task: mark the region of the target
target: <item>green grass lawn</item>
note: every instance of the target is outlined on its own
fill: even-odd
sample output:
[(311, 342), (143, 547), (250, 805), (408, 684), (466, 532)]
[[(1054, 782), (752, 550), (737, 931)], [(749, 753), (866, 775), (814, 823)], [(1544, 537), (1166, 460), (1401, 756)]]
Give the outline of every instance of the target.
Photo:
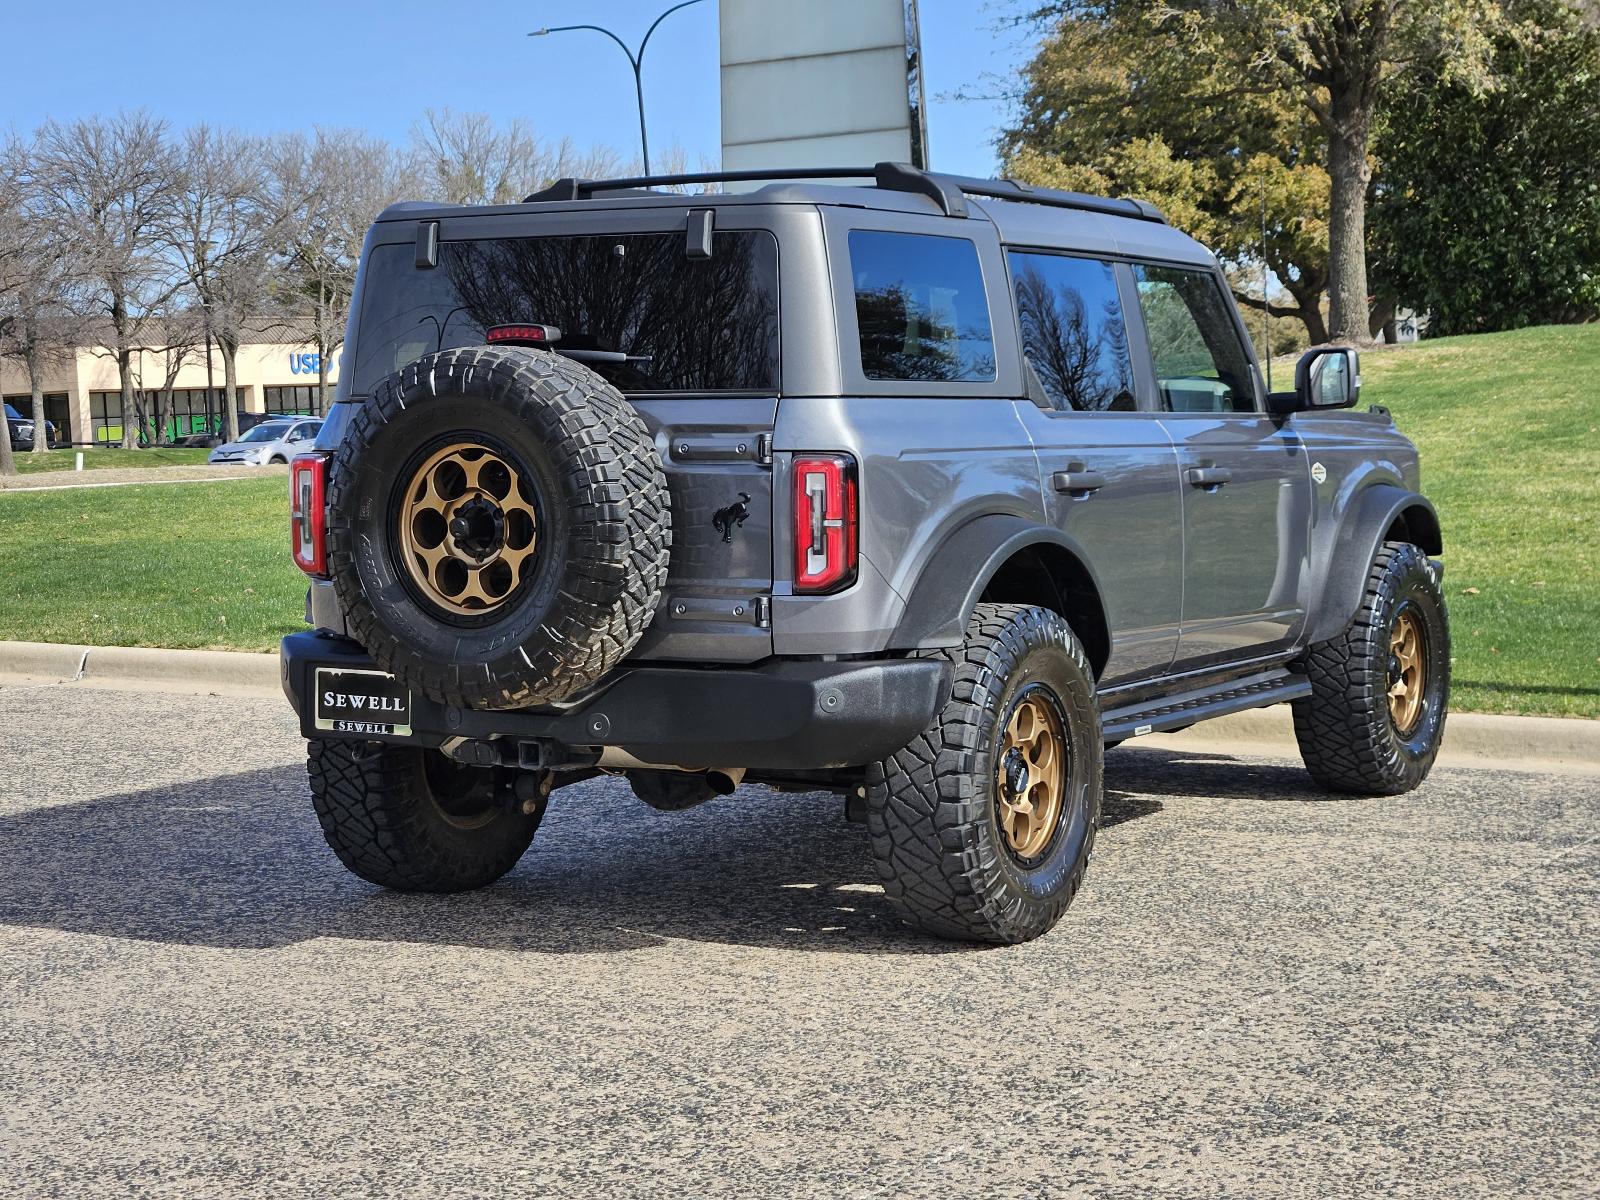
[(1600, 383), (1600, 325), (1536, 328), (1508, 333), (1446, 339), (1363, 354), (1363, 400), (1386, 405), (1421, 451), (1424, 491), (1439, 509), (1445, 543), (1446, 593), (1452, 617), (1455, 707), (1466, 710), (1600, 717)]
[[(1440, 510), (1446, 544), (1446, 586), (1455, 637), (1455, 707), (1468, 710), (1600, 717), (1600, 326), (1546, 328), (1433, 342), (1364, 354), (1364, 400), (1389, 405), (1399, 425), (1422, 449), (1425, 490)], [(275, 479), (0, 495), (0, 639), (269, 650), (283, 633), (299, 627), (305, 583), (288, 558), (285, 482)], [(205, 452), (96, 450), (85, 456), (154, 461), (156, 456)]]
[(270, 650), (284, 634), (303, 627), (305, 578), (292, 564), (288, 540), (287, 481), (276, 478), (0, 494), (0, 639), (89, 644)]
[[(131, 450), (93, 447), (82, 450), (85, 470), (148, 467), (205, 465), (210, 451), (202, 448), (157, 447)], [(28, 451), (18, 451), (13, 455), (20, 473), (74, 470), (76, 450), (46, 450), (41, 455)]]

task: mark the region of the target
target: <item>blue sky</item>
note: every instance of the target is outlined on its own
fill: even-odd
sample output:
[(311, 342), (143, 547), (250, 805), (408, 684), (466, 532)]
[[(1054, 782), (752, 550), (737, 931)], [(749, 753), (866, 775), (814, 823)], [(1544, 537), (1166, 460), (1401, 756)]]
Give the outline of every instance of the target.
[[(600, 35), (577, 32), (529, 40), (527, 30), (583, 21), (612, 27), (632, 45), (670, 0), (563, 0), (515, 4), (499, 0), (444, 5), (420, 0), (274, 0), (267, 4), (189, 0), (59, 0), (7, 5), (0, 126), (27, 132), (47, 117), (63, 119), (142, 106), (180, 126), (204, 119), (255, 133), (324, 125), (357, 127), (400, 142), (416, 116), (427, 106), (528, 117), (545, 138), (571, 137), (577, 145), (608, 144), (631, 156), (637, 150), (632, 75), (620, 50)], [(1006, 113), (1002, 102), (954, 100), (953, 92), (992, 94), (1009, 83), (1026, 54), (1027, 36), (998, 26), (1011, 5), (1002, 0), (921, 0), (933, 166), (946, 171), (987, 176), (994, 171), (993, 138)], [(670, 16), (652, 38), (644, 69), (652, 148), (657, 152), (680, 143), (692, 164), (717, 155), (719, 122), (716, 4), (711, 0)], [(70, 47), (70, 58), (51, 52)]]

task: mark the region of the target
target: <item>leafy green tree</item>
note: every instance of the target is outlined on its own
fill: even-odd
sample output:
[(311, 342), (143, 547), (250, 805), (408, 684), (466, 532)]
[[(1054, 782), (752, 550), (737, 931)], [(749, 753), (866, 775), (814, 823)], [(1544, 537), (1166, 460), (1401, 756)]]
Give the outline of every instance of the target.
[[(1481, 89), (1487, 76), (1489, 36), (1500, 18), (1497, 0), (1056, 0), (1031, 10), (1032, 18), (1055, 22), (1049, 44), (1031, 70), (1024, 117), (1004, 148), (1052, 149), (1034, 133), (1105, 115), (1120, 88), (1125, 115), (1103, 122), (1107, 142), (1126, 141), (1126, 124), (1168, 122), (1179, 137), (1161, 133), (1174, 158), (1196, 161), (1191, 134), (1224, 183), (1237, 185), (1246, 163), (1265, 152), (1289, 170), (1312, 164), (1326, 169), (1328, 332), (1334, 339), (1362, 342), (1370, 338), (1365, 227), (1367, 197), (1372, 176), (1369, 150), (1388, 82), (1415, 62), (1430, 61), (1442, 77)], [(1058, 46), (1068, 88), (1053, 73)], [(1195, 107), (1191, 116), (1172, 106), (1185, 101)]]
[(1501, 28), (1494, 42), (1495, 87), (1479, 93), (1431, 69), (1407, 79), (1391, 101), (1391, 117), (1377, 142), (1384, 168), (1374, 207), (1374, 247), (1384, 260), (1389, 283), (1402, 301), (1431, 314), (1433, 333), (1479, 332), (1600, 317), (1600, 29), (1558, 0), (1525, 0), (1510, 9), (1516, 23)]
[(1322, 300), (1327, 286), (1327, 175), (1321, 163), (1326, 148), (1320, 131), (1293, 99), (1241, 88), (1195, 58), (1178, 39), (1154, 36), (1141, 16), (1118, 10), (1061, 20), (1026, 69), (1016, 123), (1001, 139), (1004, 173), (1041, 185), (1146, 198), (1160, 206), (1170, 222), (1213, 247), (1230, 266), (1239, 303), (1265, 316), (1269, 310), (1260, 285), (1264, 214), (1266, 262), (1281, 286), (1270, 299), (1270, 317), (1297, 320), (1312, 343), (1328, 340)]

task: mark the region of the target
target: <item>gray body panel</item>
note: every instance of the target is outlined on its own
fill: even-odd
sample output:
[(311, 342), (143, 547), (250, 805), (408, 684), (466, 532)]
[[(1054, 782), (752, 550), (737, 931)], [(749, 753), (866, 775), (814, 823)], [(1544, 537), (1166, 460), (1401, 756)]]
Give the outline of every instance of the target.
[[(1100, 679), (1108, 685), (1127, 679), (1161, 674), (1169, 669), (1178, 653), (1185, 595), (1184, 562), (1185, 528), (1177, 450), (1164, 424), (1151, 413), (1078, 413), (1042, 410), (1031, 404), (1018, 404), (1018, 410), (1034, 441), (1042, 488), (1048, 498), (1049, 523), (1067, 537), (1067, 543), (1092, 571), (1111, 632), (1111, 655)], [(1058, 472), (1098, 471), (1107, 482), (1093, 493), (1075, 495), (1055, 489), (1051, 481)]]
[[(1220, 272), (1210, 251), (1162, 222), (976, 198), (966, 218), (946, 217), (927, 196), (828, 185), (784, 184), (715, 197), (635, 194), (477, 209), (395, 206), (374, 226), (367, 245), (414, 242), (419, 222), (439, 222), (439, 239), (684, 230), (689, 210), (711, 208), (716, 229), (767, 229), (779, 244), (781, 392), (762, 396), (643, 395), (631, 398), (656, 437), (673, 496), (674, 549), (664, 602), (633, 659), (744, 665), (777, 656), (891, 656), (959, 643), (969, 611), (1014, 554), (1070, 556), (1084, 580), (1105, 635), (1100, 687), (1123, 694), (1181, 687), (1209, 674), (1289, 659), (1349, 624), (1377, 543), (1404, 523), (1431, 554), (1439, 552), (1437, 520), (1420, 496), (1416, 452), (1385, 414), (1348, 411), (1269, 416), (1253, 354), (1255, 413), (1161, 412), (1128, 263), (1146, 261)], [(866, 378), (859, 358), (848, 240), (852, 228), (969, 238), (976, 248), (988, 296), (995, 378), (980, 383), (909, 383)], [(1095, 257), (1114, 263), (1127, 314), (1138, 411), (1113, 413), (1056, 412), (1029, 399), (1006, 253), (1013, 246)], [(791, 567), (790, 462), (802, 452), (849, 453), (858, 463), (861, 519), (859, 577), (834, 596), (796, 595)], [(742, 494), (750, 496), (748, 518), (727, 541), (712, 528), (713, 516)], [(330, 587), (312, 586), (312, 623), (343, 633)], [(1105, 484), (1085, 495), (1056, 487), (1057, 472), (1101, 473)], [(1225, 467), (1233, 477), (1220, 487), (1193, 487), (1184, 472), (1199, 466)], [(340, 403), (329, 415), (318, 446), (337, 446), (348, 410)], [(362, 283), (358, 282), (345, 356), (359, 354)]]

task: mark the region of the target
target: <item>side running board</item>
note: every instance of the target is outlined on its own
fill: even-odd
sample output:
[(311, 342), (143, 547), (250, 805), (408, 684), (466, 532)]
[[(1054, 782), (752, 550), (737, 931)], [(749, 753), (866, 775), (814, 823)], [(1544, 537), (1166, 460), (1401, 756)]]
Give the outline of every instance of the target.
[(1149, 698), (1106, 710), (1102, 714), (1104, 740), (1109, 743), (1145, 734), (1176, 729), (1202, 721), (1254, 708), (1263, 707), (1309, 696), (1312, 687), (1306, 677), (1281, 668), (1273, 668), (1256, 674), (1205, 687), (1161, 697)]

